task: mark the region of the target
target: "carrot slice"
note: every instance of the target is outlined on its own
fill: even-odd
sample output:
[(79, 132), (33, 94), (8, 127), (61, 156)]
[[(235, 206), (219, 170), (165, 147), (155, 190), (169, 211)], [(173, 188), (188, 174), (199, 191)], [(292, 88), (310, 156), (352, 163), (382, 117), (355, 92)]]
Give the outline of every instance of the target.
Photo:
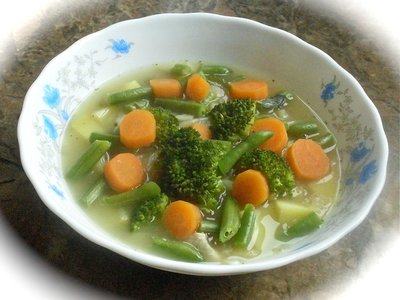
[(188, 98), (197, 102), (201, 102), (208, 96), (210, 88), (210, 85), (205, 78), (203, 78), (200, 74), (196, 73), (190, 76), (187, 82), (186, 89), (186, 95)]
[(181, 97), (183, 92), (183, 90), (181, 84), (178, 80), (174, 79), (154, 79), (150, 80), (150, 86), (151, 86), (154, 97), (166, 98), (177, 97)]
[(182, 200), (178, 200), (169, 204), (166, 208), (163, 215), (162, 221), (165, 227), (170, 233), (171, 235), (180, 240), (184, 240), (191, 236), (198, 228), (201, 220), (201, 213), (199, 208), (193, 204), (189, 202)]
[(236, 81), (231, 83), (230, 90), (231, 97), (235, 99), (247, 99), (260, 100), (266, 98), (268, 95), (268, 86), (266, 82), (262, 80), (257, 80), (243, 79), (245, 80)]
[(130, 148), (136, 148), (145, 147), (151, 145), (155, 141), (156, 137), (156, 121), (153, 114), (146, 110), (133, 110), (124, 116), (121, 122), (120, 127), (120, 140), (123, 145)]
[(257, 170), (249, 169), (237, 175), (233, 183), (232, 190), (232, 194), (235, 199), (243, 206), (248, 203), (252, 203), (255, 207), (259, 206), (267, 200), (269, 195), (269, 188), (267, 180), (263, 174)]
[(330, 170), (330, 161), (328, 157), (325, 153), (321, 146), (312, 140), (308, 139), (298, 139), (290, 146), (287, 152), (286, 156), (287, 160), (297, 179), (302, 180), (317, 180), (322, 178), (328, 174)]
[(203, 140), (208, 140), (212, 138), (212, 134), (210, 128), (206, 125), (202, 123), (195, 123), (191, 125), (192, 128), (199, 132), (200, 135)]
[(251, 130), (252, 132), (261, 131), (273, 131), (273, 136), (258, 147), (262, 149), (274, 151), (274, 152), (279, 154), (283, 149), (286, 145), (288, 141), (288, 136), (285, 125), (283, 122), (278, 119), (274, 118), (267, 118), (261, 119), (255, 121), (253, 125)]
[(111, 188), (117, 192), (124, 192), (132, 189), (140, 185), (144, 182), (145, 178), (145, 174), (143, 166), (140, 159), (131, 153), (120, 153), (114, 157), (108, 162), (104, 165), (104, 175), (107, 181)]

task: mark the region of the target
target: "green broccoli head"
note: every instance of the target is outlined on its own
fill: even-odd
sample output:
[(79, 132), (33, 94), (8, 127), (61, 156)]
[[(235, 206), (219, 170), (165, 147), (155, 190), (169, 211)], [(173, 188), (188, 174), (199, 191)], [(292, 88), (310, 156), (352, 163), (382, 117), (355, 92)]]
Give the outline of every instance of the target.
[(137, 206), (134, 211), (131, 220), (131, 226), (130, 224), (131, 231), (135, 231), (159, 218), (160, 218), (168, 203), (168, 198), (165, 194), (161, 193), (162, 194), (156, 196), (145, 199), (141, 202)]
[(247, 99), (242, 99), (240, 100), (234, 100), (216, 105), (208, 114), (209, 119), (211, 124), (210, 128), (215, 139), (226, 140), (234, 142), (248, 136), (251, 127), (254, 122), (256, 110), (256, 105), (255, 101)]
[(293, 173), (286, 161), (279, 155), (272, 151), (259, 149), (256, 149), (243, 155), (237, 165), (236, 170), (241, 171), (248, 169), (254, 169), (260, 171), (266, 176), (269, 185), (270, 191), (278, 196), (292, 195), (292, 190), (296, 185)]
[(178, 130), (179, 126), (179, 122), (177, 118), (168, 110), (160, 107), (149, 107), (148, 110), (154, 115), (156, 122), (156, 141), (157, 145), (162, 145), (168, 140), (170, 136)]
[(160, 153), (160, 184), (163, 191), (170, 197), (178, 198), (196, 201), (207, 209), (212, 210), (216, 208), (220, 196), (225, 190), (220, 176), (217, 172), (217, 159), (214, 157), (218, 150), (210, 143), (202, 140), (198, 132), (192, 128), (188, 127), (179, 129), (163, 146)]

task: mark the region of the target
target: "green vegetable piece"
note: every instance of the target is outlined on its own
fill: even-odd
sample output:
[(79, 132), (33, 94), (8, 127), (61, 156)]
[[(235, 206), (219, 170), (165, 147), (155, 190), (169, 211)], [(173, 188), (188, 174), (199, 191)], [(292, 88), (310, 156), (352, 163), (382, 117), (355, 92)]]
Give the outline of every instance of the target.
[(123, 106), (123, 110), (126, 114), (127, 113), (133, 110), (138, 109), (145, 109), (149, 107), (150, 101), (147, 99), (141, 99), (127, 104)]
[(293, 94), (292, 94), (288, 92), (283, 92), (273, 96), (261, 101), (257, 101), (257, 106), (260, 108), (266, 109), (270, 111), (270, 110), (279, 109), (283, 107), (290, 101), (294, 99)]
[(164, 193), (159, 195), (143, 199), (134, 210), (131, 221), (130, 227), (131, 231), (136, 231), (145, 225), (150, 223), (160, 218), (168, 203), (168, 198)]
[(254, 169), (262, 172), (267, 179), (270, 191), (278, 196), (291, 195), (293, 189), (296, 185), (295, 179), (292, 171), (287, 162), (279, 155), (272, 151), (260, 149), (255, 149), (244, 154), (236, 165), (236, 170), (240, 172), (249, 169)]
[(186, 64), (175, 64), (173, 68), (171, 70), (172, 75), (176, 77), (180, 78), (188, 76), (192, 73), (192, 71), (191, 67)]
[(157, 246), (160, 249), (165, 253), (171, 257), (181, 260), (189, 262), (200, 262), (204, 261), (203, 255), (200, 252), (195, 246), (187, 242), (172, 240), (164, 239), (166, 238), (153, 237), (152, 239), (153, 245)]
[(218, 65), (206, 65), (201, 67), (201, 71), (206, 75), (226, 75), (232, 73), (232, 70), (224, 66)]
[(156, 106), (162, 107), (171, 111), (178, 114), (187, 114), (192, 115), (195, 117), (200, 117), (204, 115), (205, 114), (206, 106), (200, 103), (194, 101), (186, 100), (171, 98), (155, 98), (153, 104)]
[(120, 143), (120, 139), (119, 135), (114, 134), (100, 133), (96, 132), (92, 132), (89, 138), (89, 142), (92, 143), (96, 140), (104, 140), (109, 141), (112, 145), (113, 146), (117, 145)]
[(107, 187), (107, 184), (103, 176), (100, 176), (94, 183), (86, 192), (80, 199), (79, 201), (87, 207), (91, 205), (103, 194)]
[(257, 131), (250, 135), (248, 138), (241, 142), (225, 154), (218, 163), (219, 168), (220, 172), (224, 175), (228, 173), (244, 154), (253, 150), (267, 140), (273, 136), (273, 132), (269, 131)]
[(312, 209), (304, 205), (299, 204), (290, 200), (275, 200), (270, 203), (268, 208), (270, 212), (271, 217), (276, 221), (282, 224), (292, 224), (302, 219), (311, 213)]
[(198, 229), (198, 232), (210, 233), (214, 233), (219, 231), (219, 225), (216, 221), (206, 220), (202, 220)]
[(311, 233), (319, 228), (323, 222), (321, 218), (314, 212), (312, 212), (305, 217), (292, 225), (285, 230), (282, 225), (278, 227), (275, 233), (275, 239), (282, 241), (288, 241), (294, 238), (302, 237)]
[(240, 227), (237, 233), (234, 238), (234, 243), (236, 246), (243, 247), (247, 247), (249, 244), (253, 235), (255, 224), (256, 216), (255, 209), (254, 205), (250, 204), (246, 204), (241, 218)]
[(111, 147), (111, 142), (104, 140), (95, 140), (90, 146), (87, 150), (76, 162), (70, 169), (66, 174), (66, 177), (72, 179), (76, 179), (81, 177), (87, 174), (96, 164)]
[(299, 122), (294, 122), (290, 124), (288, 130), (287, 129), (288, 134), (296, 138), (306, 137), (307, 135), (311, 135), (317, 133), (318, 133), (318, 126), (317, 124), (312, 122), (298, 121)]
[(329, 132), (323, 135), (319, 136), (318, 136), (312, 139), (316, 142), (324, 149), (326, 149), (335, 145), (336, 143), (335, 137), (330, 133)]
[(161, 191), (160, 187), (154, 182), (150, 181), (132, 190), (125, 192), (104, 197), (103, 200), (105, 203), (111, 206), (125, 206), (134, 204), (147, 198), (155, 197), (160, 195)]
[(119, 92), (109, 95), (107, 99), (110, 104), (113, 105), (125, 102), (146, 99), (152, 96), (152, 91), (150, 86), (141, 86), (139, 87)]
[(229, 196), (224, 199), (222, 211), (221, 222), (219, 234), (219, 241), (223, 243), (228, 241), (235, 236), (239, 229), (240, 225), (240, 209), (235, 199)]
[(179, 129), (179, 122), (177, 118), (168, 110), (161, 107), (149, 107), (148, 110), (154, 115), (156, 122), (156, 142), (159, 146), (165, 143), (170, 137), (173, 134)]
[(210, 129), (215, 139), (224, 140), (228, 140), (234, 142), (239, 140), (248, 136), (255, 119), (256, 107), (255, 101), (246, 99), (242, 99), (240, 100), (230, 101), (218, 104), (212, 108), (212, 110), (207, 114), (210, 121)]

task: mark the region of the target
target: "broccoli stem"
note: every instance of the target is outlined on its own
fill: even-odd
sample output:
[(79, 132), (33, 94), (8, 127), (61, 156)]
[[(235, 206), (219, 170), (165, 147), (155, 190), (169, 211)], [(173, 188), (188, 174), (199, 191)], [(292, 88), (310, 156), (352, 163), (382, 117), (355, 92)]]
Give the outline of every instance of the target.
[(221, 159), (218, 163), (219, 171), (224, 175), (228, 173), (238, 161), (244, 153), (252, 151), (264, 142), (273, 136), (273, 132), (269, 131), (257, 131), (249, 136), (243, 141), (226, 153)]

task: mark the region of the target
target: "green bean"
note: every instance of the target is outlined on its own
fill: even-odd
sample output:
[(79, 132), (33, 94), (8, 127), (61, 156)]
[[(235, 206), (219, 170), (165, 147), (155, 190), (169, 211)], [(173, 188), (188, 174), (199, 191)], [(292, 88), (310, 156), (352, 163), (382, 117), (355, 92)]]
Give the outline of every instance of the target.
[(249, 244), (251, 240), (254, 231), (255, 225), (256, 216), (255, 209), (254, 205), (250, 204), (246, 204), (241, 218), (241, 222), (240, 227), (237, 233), (234, 238), (234, 242), (236, 246), (243, 247), (247, 247)]
[(198, 231), (200, 232), (209, 233), (213, 233), (218, 232), (219, 228), (219, 224), (215, 221), (207, 220), (202, 220), (200, 223), (200, 225)]
[(290, 135), (297, 138), (304, 137), (307, 135), (318, 133), (318, 126), (317, 124), (312, 122), (298, 121), (299, 122), (294, 122), (289, 124), (289, 127), (287, 131), (289, 135)]
[(118, 104), (123, 102), (134, 101), (148, 98), (152, 96), (152, 90), (150, 86), (142, 86), (137, 88), (136, 88), (114, 93), (108, 96), (107, 101), (112, 105)]
[(240, 209), (235, 199), (229, 196), (224, 199), (222, 211), (221, 222), (219, 233), (219, 241), (223, 243), (228, 241), (238, 232), (240, 225)]
[(323, 221), (315, 212), (311, 212), (311, 213), (302, 219), (301, 219), (289, 227), (285, 231), (282, 225), (278, 227), (275, 233), (275, 239), (282, 241), (288, 241), (294, 238), (301, 237), (309, 234), (319, 228)]
[(70, 169), (66, 174), (66, 178), (76, 179), (85, 175), (90, 171), (103, 156), (107, 152), (111, 146), (111, 142), (104, 140), (95, 140), (90, 146), (87, 150), (76, 162)]
[(92, 132), (89, 138), (89, 142), (92, 143), (96, 140), (104, 140), (109, 141), (112, 145), (112, 146), (116, 145), (120, 143), (120, 139), (119, 135), (111, 134), (100, 133), (96, 132)]
[(188, 114), (192, 115), (196, 117), (200, 117), (204, 115), (205, 113), (206, 108), (203, 104), (195, 102), (195, 101), (184, 100), (172, 98), (156, 98), (154, 101), (154, 105), (157, 106), (163, 107), (163, 108), (171, 110), (173, 112), (183, 114)]
[(91, 205), (102, 195), (105, 190), (107, 186), (107, 184), (104, 177), (100, 176), (94, 183), (86, 192), (80, 199), (80, 202), (86, 206), (90, 206)]
[(225, 154), (218, 163), (219, 168), (220, 172), (224, 175), (228, 173), (233, 167), (244, 153), (251, 151), (258, 147), (261, 144), (273, 136), (273, 132), (269, 131), (258, 131), (253, 133)]
[(125, 192), (107, 196), (104, 197), (103, 200), (105, 203), (111, 206), (124, 206), (131, 205), (144, 199), (160, 195), (161, 191), (159, 186), (154, 182), (150, 181), (132, 190)]
[(193, 72), (192, 71), (191, 67), (186, 64), (175, 64), (173, 68), (171, 70), (172, 75), (173, 75), (179, 78), (188, 76), (189, 75)]
[(200, 252), (195, 246), (187, 242), (173, 240), (169, 240), (164, 238), (156, 237), (152, 237), (153, 244), (170, 256), (184, 261), (193, 262), (200, 262), (204, 261), (203, 255)]
[(312, 139), (316, 142), (324, 149), (334, 146), (336, 143), (336, 141), (334, 137), (331, 133), (327, 132), (329, 133), (323, 134), (325, 135), (318, 136)]
[(231, 69), (228, 68), (224, 66), (218, 65), (206, 65), (201, 67), (201, 71), (206, 75), (224, 75), (232, 73)]

